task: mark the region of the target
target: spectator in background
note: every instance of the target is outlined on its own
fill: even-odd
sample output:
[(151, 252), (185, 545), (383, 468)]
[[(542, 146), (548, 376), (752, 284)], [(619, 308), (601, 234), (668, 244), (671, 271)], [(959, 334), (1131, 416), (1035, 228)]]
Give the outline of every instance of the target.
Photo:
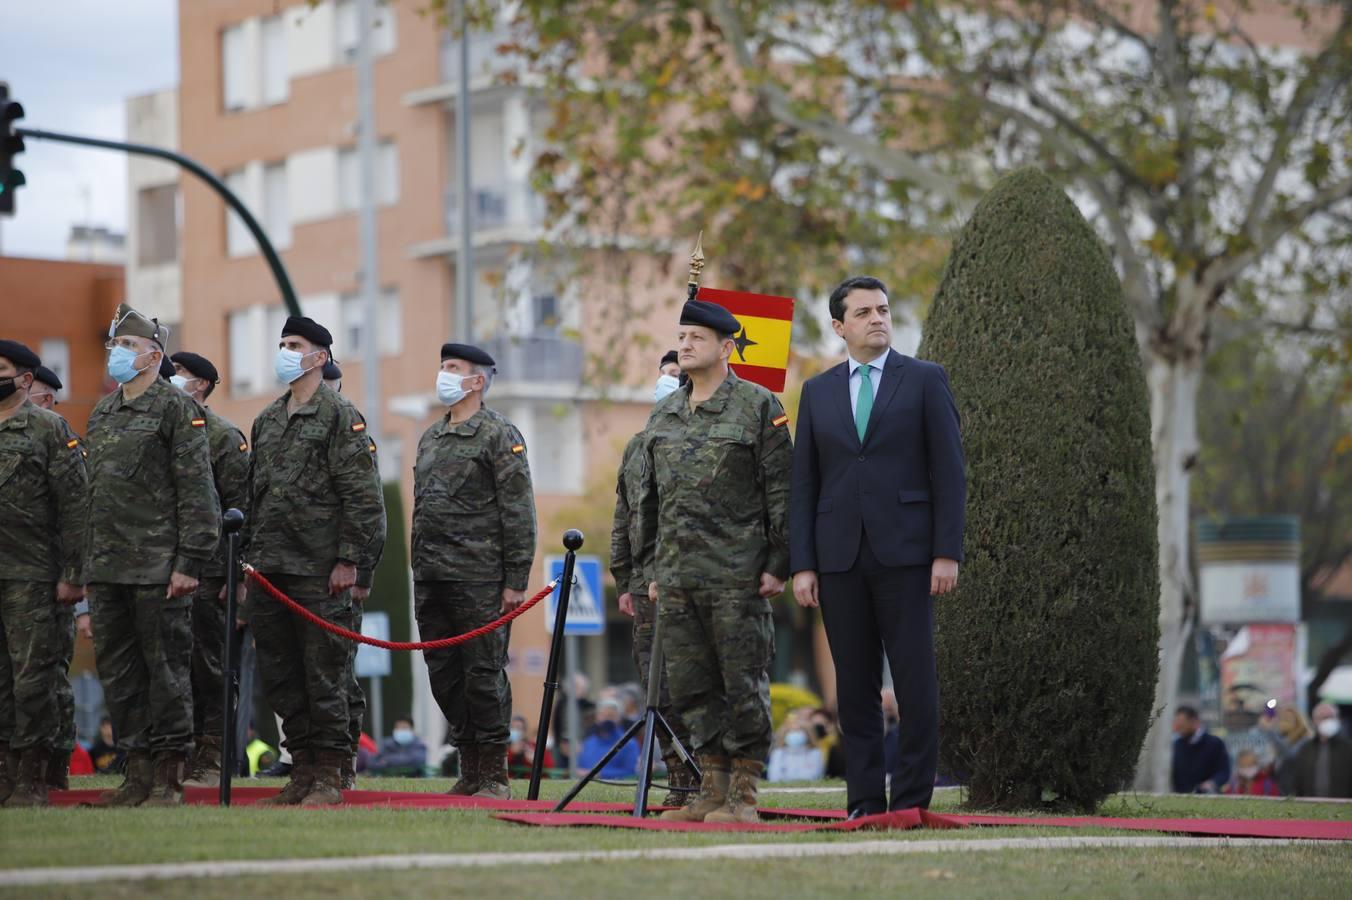
[(1274, 717), (1262, 716), (1257, 724), (1269, 742), (1273, 756), (1271, 770), (1283, 795), (1292, 795), (1294, 788), (1295, 760), (1301, 748), (1315, 733), (1301, 712), (1293, 706), (1281, 706)]
[(1222, 740), (1207, 733), (1195, 708), (1183, 705), (1177, 707), (1172, 727), (1174, 734), (1171, 774), (1172, 788), (1175, 793), (1217, 793), (1230, 781), (1231, 767), (1228, 752)]
[[(578, 762), (582, 769), (591, 769), (621, 737), (625, 729), (622, 723), (622, 705), (617, 697), (605, 697), (597, 703), (595, 724), (588, 732), (579, 752)], [(638, 740), (630, 739), (600, 772), (601, 778), (625, 778), (635, 775), (639, 756)]]
[(894, 771), (900, 744), (900, 718), (898, 705), (894, 691), (889, 688), (883, 688), (881, 692), (881, 708), (883, 716), (883, 727), (884, 733), (883, 742), (885, 771), (890, 772)]
[(776, 736), (770, 752), (767, 780), (771, 782), (810, 780), (821, 779), (825, 770), (825, 759), (815, 743), (810, 721), (797, 712), (788, 717)]
[(1241, 750), (1236, 757), (1233, 777), (1224, 787), (1223, 792), (1230, 795), (1279, 796), (1280, 792), (1276, 781), (1267, 770), (1260, 766), (1257, 754), (1251, 750)]
[(1311, 713), (1316, 735), (1301, 746), (1294, 761), (1293, 787), (1295, 796), (1334, 798), (1352, 798), (1352, 741), (1342, 734), (1342, 725), (1336, 707), (1326, 702), (1317, 705)]
[(417, 777), (421, 776), (427, 760), (427, 746), (416, 734), (412, 717), (404, 716), (395, 720), (391, 735), (382, 741), (376, 754), (367, 767), (369, 773), (375, 775)]
[[(510, 724), (508, 754), (509, 775), (516, 779), (525, 779), (530, 777), (537, 745), (528, 736), (527, 723), (525, 717), (518, 714), (512, 717)], [(553, 756), (547, 748), (544, 752), (542, 777), (548, 777), (548, 770), (554, 766)]]
[(101, 719), (97, 738), (88, 750), (96, 774), (114, 774), (122, 772), (125, 754), (117, 748), (111, 720), (107, 715)]
[(825, 767), (824, 776), (831, 778), (845, 778), (845, 759), (843, 745), (836, 718), (830, 711), (824, 708), (818, 708), (811, 712), (810, 719), (814, 741), (823, 757)]

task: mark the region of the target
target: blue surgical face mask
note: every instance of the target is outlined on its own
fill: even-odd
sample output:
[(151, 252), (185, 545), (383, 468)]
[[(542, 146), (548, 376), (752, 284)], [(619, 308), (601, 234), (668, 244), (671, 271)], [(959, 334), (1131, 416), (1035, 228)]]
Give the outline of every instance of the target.
[(393, 730), (392, 735), (395, 742), (403, 745), (407, 745), (412, 743), (414, 739), (414, 733), (411, 729), (400, 728)]
[(275, 372), (278, 379), (286, 384), (291, 384), (315, 367), (304, 368), (301, 361), (308, 355), (315, 354), (302, 354), (298, 351), (283, 348), (279, 348), (275, 362)]
[(806, 733), (801, 731), (792, 731), (785, 735), (785, 746), (791, 748), (800, 748), (805, 746), (808, 742), (808, 738)]
[(436, 390), (438, 399), (443, 405), (452, 406), (464, 399), (467, 394), (463, 386), (464, 375), (443, 371), (438, 373), (436, 383)]
[(679, 379), (675, 376), (664, 374), (658, 378), (654, 391), (654, 401), (658, 402), (679, 388)]
[(153, 351), (139, 354), (125, 347), (117, 346), (110, 351), (107, 364), (107, 374), (120, 384), (127, 384), (138, 376), (144, 369), (137, 369), (134, 364), (136, 359), (140, 356)]
[(519, 729), (514, 728), (509, 730), (509, 739), (512, 744), (520, 741), (523, 739), (523, 732)]
[(190, 380), (183, 376), (176, 374), (168, 378), (172, 385), (185, 393), (191, 393), (187, 386)]

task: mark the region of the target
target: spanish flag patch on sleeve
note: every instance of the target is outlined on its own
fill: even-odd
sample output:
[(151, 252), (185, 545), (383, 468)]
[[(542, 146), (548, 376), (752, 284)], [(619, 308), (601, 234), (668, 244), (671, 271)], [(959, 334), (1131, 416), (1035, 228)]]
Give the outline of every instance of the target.
[(194, 427), (204, 427), (206, 424), (206, 420), (203, 418), (193, 418), (190, 424)]
[(786, 425), (789, 420), (788, 414), (783, 414), (772, 420), (772, 424), (777, 427)]
[(358, 433), (362, 432), (366, 430), (366, 424), (363, 422), (359, 422), (352, 425), (351, 430)]
[(514, 454), (520, 454), (524, 452), (525, 448), (524, 444), (516, 444), (511, 447), (511, 452)]

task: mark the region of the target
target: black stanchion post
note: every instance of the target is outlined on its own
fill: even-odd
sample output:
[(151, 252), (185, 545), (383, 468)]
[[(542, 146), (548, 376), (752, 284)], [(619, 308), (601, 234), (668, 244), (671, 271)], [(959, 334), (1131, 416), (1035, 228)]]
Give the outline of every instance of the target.
[(235, 702), (239, 674), (236, 647), (237, 589), (240, 571), (239, 551), (240, 531), (244, 523), (244, 515), (240, 510), (232, 508), (226, 511), (223, 518), (223, 527), (227, 541), (227, 558), (225, 594), (225, 616), (222, 657), (223, 725), (222, 729), (221, 768), (219, 787), (219, 806), (230, 806), (231, 784), (236, 765)]
[[(556, 589), (559, 593), (538, 727), (536, 744), (527, 799), (538, 800), (554, 697), (558, 686), (557, 679), (570, 595), (574, 574), (576, 551), (582, 547), (584, 540), (583, 532), (571, 528), (563, 535), (563, 543), (566, 549), (563, 571)], [(576, 748), (570, 748), (571, 752), (576, 753)]]

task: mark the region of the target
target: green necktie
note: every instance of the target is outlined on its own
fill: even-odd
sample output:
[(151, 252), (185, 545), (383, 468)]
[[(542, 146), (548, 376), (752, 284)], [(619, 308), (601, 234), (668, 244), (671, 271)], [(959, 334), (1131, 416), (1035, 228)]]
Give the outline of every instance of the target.
[(855, 417), (858, 437), (861, 443), (863, 442), (874, 399), (873, 388), (871, 377), (872, 365), (862, 365), (857, 368), (861, 381), (856, 402)]

